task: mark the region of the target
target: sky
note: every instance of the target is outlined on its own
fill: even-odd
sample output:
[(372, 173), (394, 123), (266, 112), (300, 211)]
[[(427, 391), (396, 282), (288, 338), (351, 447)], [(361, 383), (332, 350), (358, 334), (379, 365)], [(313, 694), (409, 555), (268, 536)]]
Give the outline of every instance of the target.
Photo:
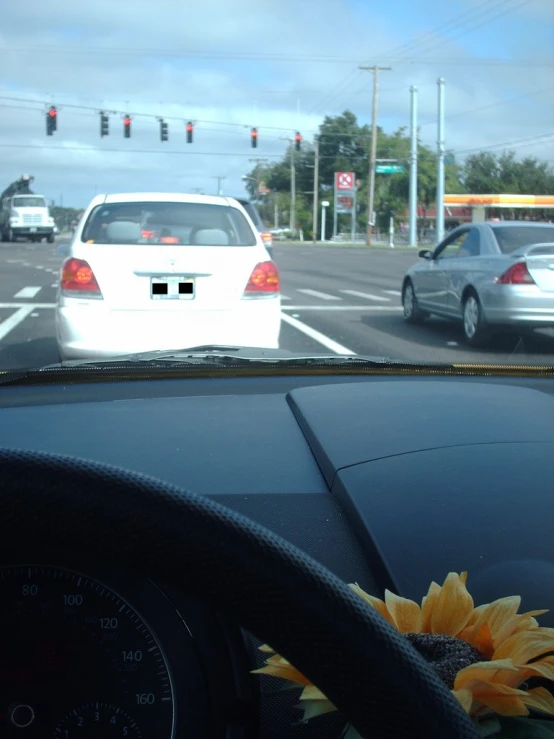
[[(392, 69), (381, 72), (378, 123), (387, 133), (410, 124), (410, 86), (417, 86), (420, 135), (425, 144), (437, 146), (437, 78), (445, 79), (446, 147), (461, 160), (472, 151), (513, 149), (519, 157), (532, 156), (554, 163), (554, 0), (304, 0), (98, 0), (82, 3), (71, 0), (26, 0), (22, 3), (4, 3), (0, 33), (0, 190), (23, 173), (35, 175), (34, 190), (65, 206), (85, 207), (96, 193), (146, 191), (217, 192), (218, 180), (224, 195), (244, 195), (243, 176), (253, 168), (255, 158), (279, 161), (296, 129), (310, 142), (324, 118), (351, 109), (362, 123), (370, 122), (372, 75), (358, 67), (377, 64)], [(58, 130), (52, 138), (45, 135), (45, 111), (50, 104), (58, 108)], [(110, 136), (100, 139), (100, 109), (110, 113)], [(127, 111), (133, 118), (131, 139), (124, 139), (122, 118)], [(169, 126), (169, 142), (160, 142), (159, 120), (162, 116)], [(186, 144), (185, 123), (195, 121), (194, 144)], [(250, 148), (250, 128), (258, 127), (258, 149)]]

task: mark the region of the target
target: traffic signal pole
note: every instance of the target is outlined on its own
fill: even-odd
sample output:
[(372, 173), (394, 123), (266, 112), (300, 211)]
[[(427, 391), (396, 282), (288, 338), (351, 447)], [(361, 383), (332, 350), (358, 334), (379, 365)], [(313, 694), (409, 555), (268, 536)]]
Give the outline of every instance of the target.
[(372, 126), (371, 143), (369, 163), (368, 204), (368, 223), (366, 235), (366, 244), (371, 246), (372, 229), (374, 225), (373, 219), (374, 205), (375, 181), (376, 156), (377, 148), (377, 122), (378, 104), (379, 82), (379, 75), (380, 71), (391, 71), (391, 67), (380, 67), (375, 65), (371, 67), (359, 67), (360, 70), (369, 71), (373, 72), (373, 88), (372, 111)]

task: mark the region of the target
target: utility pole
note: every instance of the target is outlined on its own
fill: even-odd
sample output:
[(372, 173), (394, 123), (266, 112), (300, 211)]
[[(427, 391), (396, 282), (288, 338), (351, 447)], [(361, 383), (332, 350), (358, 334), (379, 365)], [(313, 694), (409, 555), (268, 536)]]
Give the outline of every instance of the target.
[(436, 244), (440, 243), (444, 237), (444, 205), (445, 183), (444, 161), (445, 151), (445, 82), (444, 78), (437, 79), (438, 91), (438, 129), (437, 152), (437, 179), (436, 202)]
[(313, 243), (315, 244), (317, 240), (318, 212), (319, 176), (319, 141), (316, 135), (314, 142), (314, 174), (313, 197)]
[(213, 179), (216, 179), (218, 183), (217, 188), (217, 195), (221, 197), (222, 193), (221, 182), (227, 178), (224, 176), (214, 176)]
[(366, 244), (371, 246), (371, 239), (373, 223), (374, 200), (375, 188), (375, 177), (377, 142), (377, 121), (378, 107), (379, 75), (380, 71), (391, 71), (392, 67), (380, 67), (376, 65), (371, 67), (359, 67), (360, 70), (369, 71), (373, 72), (373, 89), (372, 112), (372, 124), (371, 145), (369, 167), (368, 206), (368, 224), (366, 238)]
[(418, 155), (417, 148), (418, 138), (417, 115), (417, 87), (411, 86), (410, 90), (411, 96), (411, 137), (410, 160), (409, 187), (409, 246), (414, 247), (417, 245), (417, 203), (418, 199), (417, 190), (417, 177)]
[(291, 232), (294, 232), (296, 221), (296, 206), (295, 208), (296, 194), (295, 169), (294, 146), (291, 138), (290, 149), (291, 182), (290, 205), (290, 217), (289, 228)]
[(249, 158), (249, 162), (254, 162), (255, 164), (254, 170), (256, 183), (256, 191), (254, 199), (258, 199), (260, 195), (259, 190), (261, 183), (261, 173), (260, 171), (263, 165), (268, 163), (268, 159), (259, 157)]
[(294, 139), (287, 137), (280, 137), (280, 140), (287, 141), (289, 142), (290, 150), (290, 205), (289, 228), (290, 232), (294, 231), (296, 223), (296, 210), (295, 206), (296, 196), (295, 168), (294, 149)]

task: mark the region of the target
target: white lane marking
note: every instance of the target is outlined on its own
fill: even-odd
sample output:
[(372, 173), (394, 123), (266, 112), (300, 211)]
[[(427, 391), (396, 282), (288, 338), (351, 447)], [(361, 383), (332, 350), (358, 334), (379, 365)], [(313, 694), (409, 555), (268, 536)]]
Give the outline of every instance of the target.
[(51, 286), (51, 288), (56, 288), (58, 287), (58, 283), (53, 283)]
[(310, 327), (304, 323), (291, 316), (282, 313), (281, 317), (284, 322), (290, 325), (306, 335), (310, 338), (316, 341), (335, 353), (342, 355), (354, 355), (355, 353), (340, 344), (329, 337)]
[(448, 341), (447, 344), (447, 346), (457, 346), (459, 345), (457, 341)]
[(307, 289), (299, 289), (298, 292), (314, 297), (319, 298), (324, 300), (335, 301), (341, 300), (341, 298), (321, 292), (315, 290)]
[(55, 308), (57, 303), (0, 303), (0, 308), (17, 309), (23, 307), (29, 307), (32, 309), (42, 309)]
[(285, 295), (281, 294), (281, 300), (291, 300), (291, 298)]
[(387, 294), (399, 297), (402, 294), (401, 291), (397, 290), (385, 290), (382, 292), (385, 292)]
[(29, 298), (31, 299), (35, 297), (41, 289), (41, 286), (37, 287), (25, 287), (15, 294), (13, 298)]
[(399, 306), (380, 306), (360, 304), (356, 306), (342, 306), (312, 305), (306, 306), (302, 305), (288, 306), (282, 306), (282, 310), (293, 311), (347, 311), (370, 312), (392, 312), (401, 311), (404, 309)]
[(38, 312), (34, 312), (30, 314), (30, 316), (35, 318), (40, 316)]
[(361, 298), (375, 301), (380, 302), (390, 302), (390, 299), (388, 298), (354, 290), (341, 290), (340, 292), (348, 295)]
[(33, 312), (35, 306), (29, 305), (24, 305), (17, 310), (9, 317), (0, 323), (0, 341), (5, 338), (8, 334), (27, 318), (29, 314)]

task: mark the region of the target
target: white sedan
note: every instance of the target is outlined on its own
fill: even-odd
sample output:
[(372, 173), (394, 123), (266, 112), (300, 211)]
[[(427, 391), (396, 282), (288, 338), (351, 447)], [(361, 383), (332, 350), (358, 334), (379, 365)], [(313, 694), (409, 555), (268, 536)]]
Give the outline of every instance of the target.
[(165, 193), (133, 193), (96, 196), (78, 224), (61, 271), (56, 312), (57, 342), (62, 359), (104, 358), (145, 351), (183, 349), (203, 345), (228, 345), (252, 347), (278, 348), (281, 319), (279, 274), (250, 218), (238, 202), (231, 198)]

